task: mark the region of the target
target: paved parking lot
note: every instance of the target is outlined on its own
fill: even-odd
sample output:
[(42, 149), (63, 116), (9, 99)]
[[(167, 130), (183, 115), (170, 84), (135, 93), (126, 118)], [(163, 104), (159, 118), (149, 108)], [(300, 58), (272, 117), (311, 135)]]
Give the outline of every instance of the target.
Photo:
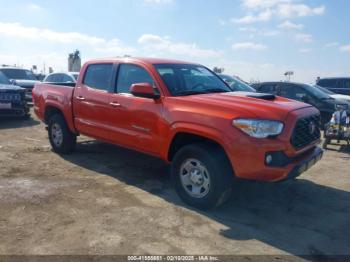
[(159, 160), (138, 153), (85, 138), (80, 138), (77, 150), (74, 154), (62, 157), (51, 152), (44, 126), (34, 118), (30, 120), (0, 120), (0, 254), (229, 254), (291, 254), (295, 255), (350, 254), (350, 150), (345, 146), (334, 146), (326, 152), (323, 160), (296, 181), (271, 184), (247, 182), (237, 184), (232, 197), (227, 204), (213, 211), (201, 212), (184, 205), (172, 189), (168, 174), (168, 166)]

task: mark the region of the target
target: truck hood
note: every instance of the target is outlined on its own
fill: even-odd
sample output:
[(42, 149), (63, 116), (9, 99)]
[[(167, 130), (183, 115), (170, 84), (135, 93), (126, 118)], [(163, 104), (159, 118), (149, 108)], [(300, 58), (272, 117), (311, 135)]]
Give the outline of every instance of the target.
[(337, 99), (350, 101), (350, 96), (346, 95), (338, 94), (333, 94), (335, 95), (330, 95), (332, 98)]
[[(312, 107), (311, 105), (277, 96), (271, 99), (267, 99), (272, 96), (268, 94), (264, 94), (245, 92), (230, 92), (226, 93), (216, 93), (186, 96), (180, 98), (187, 100), (196, 107), (201, 105), (204, 107), (212, 109), (218, 108), (220, 110), (225, 110), (225, 112), (239, 112), (241, 116), (243, 112), (244, 117), (254, 117), (260, 119), (283, 120), (287, 117), (288, 113), (303, 108)], [(262, 95), (260, 98), (250, 96), (258, 96)]]
[(14, 84), (15, 84), (21, 87), (26, 88), (33, 88), (36, 82), (37, 83), (40, 81), (32, 80), (20, 80), (14, 79)]
[(11, 91), (24, 91), (25, 89), (21, 87), (13, 85), (8, 85), (0, 84), (0, 92)]

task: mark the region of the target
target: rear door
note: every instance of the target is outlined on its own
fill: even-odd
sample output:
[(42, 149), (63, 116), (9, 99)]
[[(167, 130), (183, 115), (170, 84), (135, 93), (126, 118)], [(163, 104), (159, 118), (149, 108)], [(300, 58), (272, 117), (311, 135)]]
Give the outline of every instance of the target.
[(153, 154), (158, 156), (160, 147), (159, 122), (162, 106), (161, 100), (156, 100), (148, 98), (135, 97), (130, 93), (130, 89), (133, 84), (140, 83), (151, 83), (156, 89), (157, 87), (151, 72), (147, 68), (134, 64), (120, 64), (118, 67), (118, 73), (113, 96), (111, 98), (110, 103), (115, 106), (112, 111), (111, 132), (111, 140), (119, 144)]
[(82, 133), (89, 136), (105, 140), (109, 140), (110, 120), (112, 116), (112, 112), (110, 103), (111, 93), (113, 89), (112, 81), (113, 83), (115, 68), (113, 63), (98, 63), (94, 64), (90, 64), (86, 70), (84, 78), (81, 85), (78, 85), (75, 90), (73, 100), (73, 109), (75, 116), (75, 124), (77, 129)]

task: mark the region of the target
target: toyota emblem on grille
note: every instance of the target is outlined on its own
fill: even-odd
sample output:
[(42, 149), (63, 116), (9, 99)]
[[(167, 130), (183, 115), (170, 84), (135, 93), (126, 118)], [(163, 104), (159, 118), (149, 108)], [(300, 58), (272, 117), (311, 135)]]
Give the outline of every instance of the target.
[(309, 124), (309, 131), (310, 135), (314, 134), (316, 130), (316, 126), (315, 122), (311, 121)]

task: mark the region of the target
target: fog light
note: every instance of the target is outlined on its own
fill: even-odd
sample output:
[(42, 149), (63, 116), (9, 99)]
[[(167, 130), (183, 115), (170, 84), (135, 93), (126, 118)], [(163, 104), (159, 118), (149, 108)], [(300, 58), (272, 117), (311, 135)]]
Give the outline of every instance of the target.
[(267, 155), (265, 161), (267, 162), (265, 163), (269, 165), (270, 164), (271, 164), (273, 159), (271, 155)]

